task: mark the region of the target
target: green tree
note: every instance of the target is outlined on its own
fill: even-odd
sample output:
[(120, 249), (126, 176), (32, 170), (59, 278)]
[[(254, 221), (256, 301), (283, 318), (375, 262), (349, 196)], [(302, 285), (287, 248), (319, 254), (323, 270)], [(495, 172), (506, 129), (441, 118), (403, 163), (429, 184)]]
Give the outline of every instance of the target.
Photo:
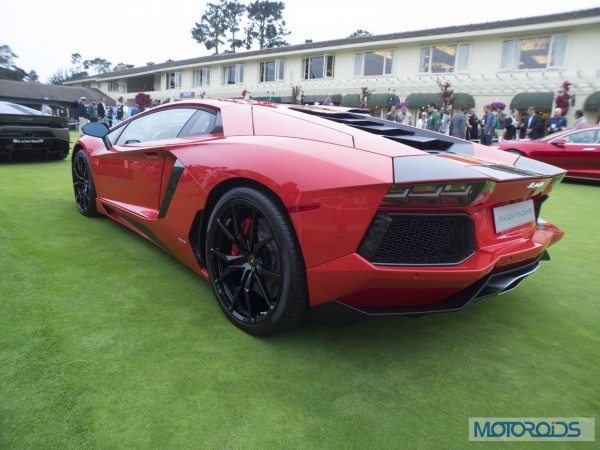
[(350, 38), (367, 36), (371, 36), (374, 35), (370, 32), (365, 30), (359, 29), (358, 29), (352, 33), (352, 34), (348, 36)]
[(22, 69), (14, 64), (14, 60), (19, 57), (12, 51), (9, 45), (0, 45), (0, 79), (19, 81), (25, 80), (27, 76), (27, 72)]
[(247, 10), (249, 23), (245, 30), (246, 34), (245, 44), (248, 50), (256, 40), (260, 49), (289, 45), (289, 43), (283, 38), (291, 33), (285, 29), (286, 24), (283, 18), (283, 11), (286, 5), (281, 1), (257, 0), (248, 5)]
[(74, 80), (88, 77), (89, 73), (84, 69), (84, 65), (83, 63), (81, 54), (77, 53), (73, 53), (71, 56), (71, 67), (68, 71), (68, 77), (65, 81)]
[(191, 31), (192, 38), (201, 44), (205, 45), (207, 50), (215, 49), (215, 54), (219, 54), (219, 46), (224, 44), (223, 38), (225, 37), (227, 29), (227, 19), (225, 16), (224, 10), (220, 4), (208, 3), (206, 9), (202, 15), (200, 21), (195, 24)]
[(59, 69), (47, 79), (47, 82), (51, 84), (58, 85), (62, 84), (63, 82), (71, 80), (70, 79), (70, 75), (64, 70), (63, 69)]
[(235, 53), (236, 49), (242, 47), (244, 43), (242, 39), (236, 38), (236, 33), (241, 30), (240, 25), (241, 19), (246, 10), (246, 6), (240, 3), (239, 0), (222, 0), (220, 5), (223, 10), (225, 19), (225, 24), (226, 30), (232, 35), (227, 40), (231, 52)]
[(92, 69), (94, 74), (102, 74), (107, 73), (111, 71), (112, 64), (108, 60), (96, 57), (96, 58), (88, 60), (83, 61), (83, 66), (86, 70), (88, 69)]
[(36, 71), (34, 70), (32, 70), (26, 75), (25, 80), (25, 81), (33, 83), (39, 83), (39, 76), (38, 76)]

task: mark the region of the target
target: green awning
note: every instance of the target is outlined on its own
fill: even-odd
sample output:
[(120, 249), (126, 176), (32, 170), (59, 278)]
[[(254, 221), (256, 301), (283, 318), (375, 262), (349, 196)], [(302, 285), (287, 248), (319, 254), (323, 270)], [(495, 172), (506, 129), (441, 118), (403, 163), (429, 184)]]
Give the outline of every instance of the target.
[[(384, 93), (375, 93), (377, 94), (372, 94), (368, 101), (368, 108), (388, 106), (388, 107), (396, 104), (399, 100), (398, 96), (394, 94)], [(359, 106), (360, 100), (360, 94), (347, 94), (342, 97), (340, 106), (347, 107), (355, 108)]]
[[(431, 103), (435, 103), (438, 107), (441, 106), (441, 93), (414, 93), (407, 96), (405, 102), (409, 108), (421, 108), (426, 106)], [(454, 109), (462, 107), (471, 108), (475, 106), (475, 101), (472, 95), (465, 93), (454, 93), (453, 107)]]
[(276, 97), (270, 96), (272, 97), (264, 96), (258, 96), (254, 97), (253, 95), (252, 100), (259, 101), (269, 102), (276, 103), (282, 103), (282, 98), (280, 97)]
[(472, 95), (465, 93), (454, 93), (453, 108), (455, 110), (460, 107), (469, 108), (475, 108), (475, 101)]
[(554, 92), (524, 92), (516, 95), (513, 98), (510, 104), (510, 109), (526, 110), (530, 107), (534, 107), (537, 111), (543, 110), (547, 111), (552, 110), (554, 99)]
[(385, 107), (383, 106), (389, 107), (396, 104), (399, 100), (398, 96), (394, 94), (386, 93), (376, 93), (372, 94), (368, 101), (368, 108), (377, 107)]
[(407, 96), (405, 101), (408, 108), (419, 108), (426, 107), (429, 103), (434, 103), (439, 106), (441, 103), (441, 95), (438, 91), (438, 93), (412, 93)]
[(600, 91), (596, 91), (588, 97), (585, 101), (583, 109), (589, 111), (596, 111), (600, 110)]
[(359, 106), (359, 95), (357, 94), (345, 94), (347, 95), (343, 95), (340, 106), (346, 107), (350, 107), (354, 108)]
[(310, 94), (312, 95), (305, 95), (303, 101), (305, 103), (312, 104), (316, 102), (320, 104), (321, 104), (329, 97), (332, 103), (336, 104), (340, 104), (342, 100), (342, 95), (337, 94), (333, 95), (314, 95)]

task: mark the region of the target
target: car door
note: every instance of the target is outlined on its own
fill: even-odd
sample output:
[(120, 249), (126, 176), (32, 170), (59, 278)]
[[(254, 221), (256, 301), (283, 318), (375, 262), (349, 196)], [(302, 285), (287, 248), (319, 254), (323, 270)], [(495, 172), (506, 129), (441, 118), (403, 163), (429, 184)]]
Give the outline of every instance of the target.
[(98, 154), (93, 167), (99, 197), (113, 202), (124, 208), (146, 217), (152, 217), (159, 208), (162, 174), (164, 167), (163, 147), (176, 137), (187, 122), (197, 110), (193, 107), (181, 108), (174, 107), (144, 114), (134, 119), (125, 126), (110, 133), (108, 137), (112, 146)]
[(574, 174), (579, 173), (583, 173), (600, 170), (600, 145), (598, 141), (599, 131), (597, 128), (588, 128), (590, 129), (577, 130), (561, 135), (549, 140), (546, 145), (532, 152), (534, 158), (565, 169)]

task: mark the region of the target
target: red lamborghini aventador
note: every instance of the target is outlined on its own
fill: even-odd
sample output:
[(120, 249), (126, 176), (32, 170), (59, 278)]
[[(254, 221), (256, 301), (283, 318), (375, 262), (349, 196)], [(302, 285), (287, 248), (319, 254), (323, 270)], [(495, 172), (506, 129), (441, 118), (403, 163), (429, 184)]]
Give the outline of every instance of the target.
[(151, 109), (109, 130), (102, 124), (87, 124), (72, 153), (72, 171), (77, 209), (87, 217), (102, 213), (155, 243), (210, 281), (222, 312), (239, 328), (258, 335), (285, 329), (307, 320), (313, 311), (333, 315), (417, 314), (463, 309), (470, 301), (510, 290), (537, 268), (540, 260), (547, 259), (546, 248), (562, 237), (562, 231), (540, 218), (540, 207), (553, 187), (564, 177), (564, 171), (551, 165), (440, 134), (366, 116), (363, 111), (331, 107), (277, 105), (239, 100), (177, 102)]

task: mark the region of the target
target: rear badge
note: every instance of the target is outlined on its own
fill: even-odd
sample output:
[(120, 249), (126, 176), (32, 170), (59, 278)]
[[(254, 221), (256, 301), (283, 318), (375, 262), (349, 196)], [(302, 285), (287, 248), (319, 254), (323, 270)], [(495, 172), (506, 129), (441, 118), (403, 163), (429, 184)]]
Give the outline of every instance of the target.
[(536, 189), (544, 187), (545, 183), (544, 181), (539, 181), (541, 182), (534, 182), (530, 183), (527, 187), (529, 189)]

